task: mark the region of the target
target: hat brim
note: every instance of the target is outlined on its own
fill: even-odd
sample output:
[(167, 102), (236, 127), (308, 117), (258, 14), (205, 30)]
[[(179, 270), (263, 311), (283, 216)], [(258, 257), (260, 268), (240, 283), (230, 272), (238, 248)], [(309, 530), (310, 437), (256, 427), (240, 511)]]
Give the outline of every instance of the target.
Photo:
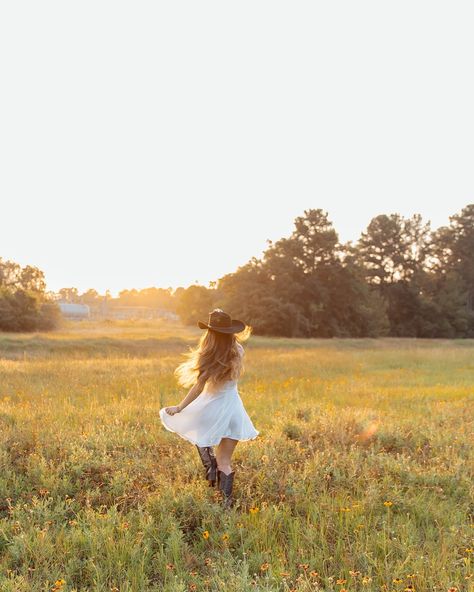
[(239, 333), (245, 329), (245, 323), (241, 321), (236, 319), (232, 319), (230, 327), (215, 327), (201, 321), (198, 321), (198, 327), (202, 329), (207, 329), (227, 334), (232, 333)]

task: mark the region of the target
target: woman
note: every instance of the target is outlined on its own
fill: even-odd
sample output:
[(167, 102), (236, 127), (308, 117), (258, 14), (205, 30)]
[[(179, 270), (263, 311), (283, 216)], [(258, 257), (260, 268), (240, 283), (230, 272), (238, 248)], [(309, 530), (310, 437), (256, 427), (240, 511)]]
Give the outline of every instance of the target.
[[(231, 458), (238, 441), (255, 439), (259, 433), (255, 428), (245, 409), (237, 388), (237, 383), (243, 368), (244, 349), (240, 342), (248, 338), (251, 328), (218, 308), (209, 313), (208, 324), (198, 320), (198, 326), (206, 331), (201, 337), (197, 347), (186, 355), (188, 359), (176, 368), (175, 374), (183, 387), (192, 387), (179, 405), (160, 409), (160, 417), (165, 428), (176, 433), (196, 446), (206, 471), (206, 478), (213, 487), (217, 481), (217, 488), (223, 493), (224, 507), (229, 508), (233, 504), (232, 493), (235, 472), (231, 466)], [(217, 446), (215, 454), (212, 446)]]

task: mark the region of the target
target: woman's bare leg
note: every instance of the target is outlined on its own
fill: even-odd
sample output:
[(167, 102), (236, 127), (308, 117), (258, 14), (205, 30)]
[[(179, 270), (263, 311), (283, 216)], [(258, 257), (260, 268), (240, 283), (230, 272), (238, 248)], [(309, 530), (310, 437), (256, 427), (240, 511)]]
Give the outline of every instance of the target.
[(232, 472), (231, 464), (231, 458), (235, 448), (239, 440), (223, 437), (216, 449), (215, 453), (218, 467), (218, 469), (223, 472), (227, 475)]

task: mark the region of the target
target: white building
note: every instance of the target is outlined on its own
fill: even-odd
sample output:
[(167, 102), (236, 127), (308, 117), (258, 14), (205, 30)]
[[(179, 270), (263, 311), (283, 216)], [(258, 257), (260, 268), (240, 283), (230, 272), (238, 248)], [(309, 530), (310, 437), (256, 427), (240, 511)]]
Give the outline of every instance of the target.
[(90, 308), (88, 305), (76, 303), (65, 303), (59, 302), (58, 305), (60, 309), (62, 314), (65, 318), (72, 319), (88, 319), (90, 316)]

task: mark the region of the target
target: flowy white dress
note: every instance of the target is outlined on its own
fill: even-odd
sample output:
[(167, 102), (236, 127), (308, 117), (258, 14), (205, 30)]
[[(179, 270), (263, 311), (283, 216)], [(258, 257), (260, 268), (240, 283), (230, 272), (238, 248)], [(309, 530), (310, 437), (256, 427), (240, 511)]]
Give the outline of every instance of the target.
[(217, 390), (210, 390), (207, 382), (200, 394), (180, 412), (173, 415), (168, 414), (163, 407), (159, 412), (162, 423), (166, 429), (177, 434), (188, 441), (200, 447), (218, 445), (223, 436), (241, 441), (251, 440), (256, 438), (260, 432), (254, 426), (244, 406), (239, 393), (237, 380), (228, 380), (220, 384)]

